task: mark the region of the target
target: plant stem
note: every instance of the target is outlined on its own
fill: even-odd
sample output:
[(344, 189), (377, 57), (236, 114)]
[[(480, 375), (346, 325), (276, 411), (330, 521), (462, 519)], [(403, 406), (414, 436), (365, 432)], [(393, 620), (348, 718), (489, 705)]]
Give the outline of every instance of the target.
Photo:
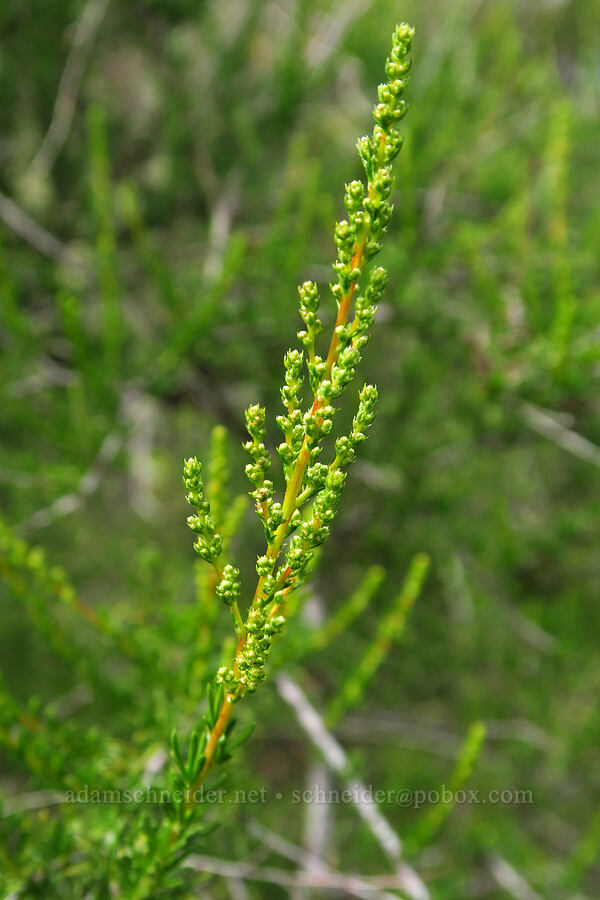
[(224, 733), (230, 719), (234, 704), (236, 699), (234, 694), (227, 693), (224, 698), (217, 720), (209, 736), (205, 749), (205, 761), (198, 776), (192, 785), (188, 796), (186, 800), (186, 808), (191, 808), (195, 802), (193, 796), (203, 783), (213, 763), (216, 749), (220, 738)]

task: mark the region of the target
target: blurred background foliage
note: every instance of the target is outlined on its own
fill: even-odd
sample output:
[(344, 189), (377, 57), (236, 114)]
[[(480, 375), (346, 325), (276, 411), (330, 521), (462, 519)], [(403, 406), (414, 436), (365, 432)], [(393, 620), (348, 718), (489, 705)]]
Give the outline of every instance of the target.
[[(382, 257), (391, 277), (362, 373), (380, 388), (379, 417), (351, 480), (299, 628), (309, 631), (343, 604), (373, 564), (387, 572), (368, 608), (326, 651), (303, 658), (295, 671), (318, 708), (326, 709), (370, 643), (416, 552), (431, 555), (431, 572), (407, 626), (361, 701), (335, 727), (364, 781), (377, 787), (433, 790), (449, 780), (454, 758), (472, 722), (485, 720), (489, 734), (469, 784), (478, 790), (529, 789), (533, 804), (459, 805), (423, 848), (417, 842), (422, 812), (390, 806), (385, 811), (435, 898), (596, 897), (600, 886), (597, 766), (600, 614), (597, 604), (600, 426), (598, 393), (600, 196), (600, 5), (584, 0), (328, 0), (132, 0), (4, 0), (0, 9), (0, 372), (0, 491), (3, 519), (0, 653), (7, 695), (24, 704), (33, 693), (45, 704), (70, 696), (87, 678), (83, 659), (102, 658), (104, 676), (68, 719), (150, 745), (193, 716), (204, 676), (181, 662), (200, 618), (180, 471), (183, 455), (207, 456), (213, 424), (229, 429), (234, 493), (243, 492), (242, 409), (253, 400), (277, 410), (283, 355), (298, 328), (296, 284), (308, 278), (327, 284), (343, 184), (360, 174), (354, 141), (370, 127), (370, 110), (395, 21), (408, 20), (417, 28), (405, 147), (399, 159), (394, 218)], [(248, 702), (259, 724), (233, 783), (287, 792), (304, 786), (315, 764), (307, 742), (270, 684)], [(49, 565), (65, 568), (80, 598), (147, 653), (134, 676), (88, 635), (66, 605), (47, 600), (48, 572), (29, 587), (14, 562), (14, 535), (44, 548)], [(208, 843), (215, 855), (242, 860), (258, 843), (244, 825), (249, 815), (302, 845), (307, 812), (284, 801), (236, 811)], [(377, 873), (385, 865), (377, 846), (347, 806), (332, 807), (327, 857), (333, 866)], [(234, 546), (248, 578), (262, 540), (249, 511)], [(7, 795), (25, 789), (23, 769), (3, 756), (1, 785)], [(219, 663), (228, 616), (207, 626), (214, 650), (205, 661), (208, 673)], [(83, 652), (54, 648), (38, 632), (52, 635), (59, 621)], [(250, 885), (251, 896), (282, 896), (280, 887)], [(333, 321), (332, 301), (324, 304), (324, 322)], [(228, 896), (215, 879), (210, 896)]]

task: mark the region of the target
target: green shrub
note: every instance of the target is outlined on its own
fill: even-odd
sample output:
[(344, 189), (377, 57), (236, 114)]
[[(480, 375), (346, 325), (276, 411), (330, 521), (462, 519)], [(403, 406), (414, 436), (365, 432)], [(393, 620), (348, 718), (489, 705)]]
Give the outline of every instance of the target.
[[(87, 8), (101, 12), (102, 2), (7, 3), (0, 8), (2, 133), (0, 148), (0, 418), (2, 753), (2, 879), (31, 873), (30, 894), (49, 896), (42, 874), (81, 864), (70, 848), (110, 854), (131, 845), (119, 829), (141, 809), (105, 808), (97, 832), (85, 827), (102, 816), (92, 805), (48, 806), (48, 790), (74, 790), (101, 765), (101, 788), (128, 788), (136, 778), (163, 784), (165, 736), (176, 730), (184, 751), (205, 707), (205, 687), (220, 667), (231, 668), (237, 639), (215, 593), (214, 570), (199, 559), (191, 579), (179, 461), (191, 453), (213, 462), (205, 492), (224, 542), (223, 560), (239, 569), (244, 599), (266, 545), (246, 502), (243, 410), (254, 403), (274, 412), (280, 401), (281, 356), (289, 345), (296, 282), (327, 283), (333, 221), (344, 216), (339, 186), (361, 175), (352, 142), (365, 122), (398, 4), (260, 0), (254, 3), (110, 2), (86, 51), (68, 133), (51, 162), (40, 165), (65, 65)], [(532, 792), (533, 802), (382, 804), (391, 831), (434, 898), (461, 900), (473, 893), (502, 896), (516, 883), (549, 898), (597, 894), (598, 794), (594, 777), (598, 669), (597, 444), (598, 207), (597, 5), (573, 0), (556, 3), (406, 1), (401, 13), (416, 25), (418, 62), (411, 80), (411, 112), (387, 238), (379, 260), (391, 277), (377, 315), (377, 339), (364, 348), (361, 374), (379, 387), (376, 425), (351, 470), (334, 526), (308, 585), (288, 598), (290, 626), (273, 644), (268, 669), (293, 679), (327, 723), (348, 768), (333, 774), (335, 788), (353, 780), (389, 791), (434, 792), (460, 782), (485, 720), (488, 738), (464, 790)], [(267, 841), (265, 826), (303, 849), (325, 829), (320, 858), (331, 870), (379, 876), (390, 860), (353, 804), (296, 805), (291, 796), (324, 778), (293, 710), (280, 700), (277, 676), (235, 707), (237, 736), (256, 718), (257, 727), (228, 770), (228, 793), (268, 790), (264, 805), (222, 803), (205, 817), (223, 826), (202, 841), (213, 867), (258, 858), (257, 879), (275, 866), (280, 883), (244, 881), (251, 896), (279, 896), (285, 879), (308, 878)], [(192, 879), (200, 895), (230, 896), (227, 877), (204, 871)], [(422, 598), (404, 624), (423, 553), (432, 559)], [(336, 434), (351, 434), (355, 405), (343, 402), (333, 418)], [(319, 315), (329, 334), (336, 306), (323, 302)], [(271, 415), (265, 421), (268, 447), (281, 441)], [(64, 785), (67, 758), (87, 761)], [(226, 443), (229, 475), (220, 476)]]

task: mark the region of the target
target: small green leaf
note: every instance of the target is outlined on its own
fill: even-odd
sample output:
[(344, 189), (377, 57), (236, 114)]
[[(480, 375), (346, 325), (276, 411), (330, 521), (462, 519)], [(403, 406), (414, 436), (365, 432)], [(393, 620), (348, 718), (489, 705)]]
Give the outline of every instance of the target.
[(176, 763), (182, 774), (186, 775), (186, 767), (181, 752), (178, 735), (174, 729), (171, 734), (171, 750)]
[(230, 753), (244, 743), (250, 736), (254, 730), (256, 723), (254, 721), (247, 724), (237, 736), (234, 740), (229, 739), (227, 743), (227, 749)]
[(193, 731), (190, 737), (186, 768), (189, 774), (194, 769), (199, 747), (199, 737), (197, 732)]

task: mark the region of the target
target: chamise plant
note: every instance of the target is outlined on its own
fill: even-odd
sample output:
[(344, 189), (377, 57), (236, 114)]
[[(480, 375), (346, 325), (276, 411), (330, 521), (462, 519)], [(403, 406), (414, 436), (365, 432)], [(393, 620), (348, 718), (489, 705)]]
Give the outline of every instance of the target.
[[(404, 23), (395, 29), (384, 82), (379, 87), (372, 134), (357, 141), (366, 179), (346, 184), (347, 217), (336, 224), (332, 308), (337, 311), (329, 340), (323, 339), (317, 284), (307, 280), (299, 287), (299, 348), (288, 350), (284, 358), (283, 413), (275, 419), (283, 437), (277, 449), (283, 474), (278, 477), (266, 444), (266, 409), (254, 404), (247, 409), (246, 473), (266, 543), (256, 561), (256, 584), (244, 586), (232, 555), (232, 541), (247, 502), (244, 498), (229, 502), (226, 492), (225, 428), (216, 427), (206, 485), (198, 459), (186, 459), (183, 475), (195, 548), (205, 566), (197, 575), (198, 594), (203, 598), (198, 635), (190, 650), (189, 615), (170, 603), (160, 627), (144, 618), (131, 629), (116, 611), (100, 611), (79, 597), (62, 569), (49, 563), (43, 551), (33, 548), (0, 519), (0, 572), (48, 643), (110, 707), (131, 714), (135, 733), (109, 735), (94, 727), (80, 729), (65, 720), (59, 704), (21, 706), (0, 681), (0, 742), (18, 765), (25, 765), (41, 794), (42, 812), (32, 820), (28, 801), (21, 808), (18, 799), (5, 811), (6, 849), (2, 847), (1, 887), (16, 897), (121, 898), (152, 900), (190, 895), (190, 856), (220, 822), (218, 811), (208, 816), (202, 788), (219, 784), (220, 768), (250, 734), (251, 726), (236, 728), (235, 710), (267, 677), (271, 647), (302, 598), (300, 589), (311, 574), (330, 531), (350, 467), (374, 420), (378, 389), (366, 383), (359, 391), (348, 435), (335, 428), (335, 413), (345, 391), (353, 384), (386, 282), (386, 270), (373, 265), (391, 216), (392, 164), (403, 143), (398, 128), (406, 112), (406, 91), (413, 29)], [(427, 567), (426, 557), (417, 557), (395, 608), (382, 622), (373, 647), (341, 695), (330, 721), (358, 700), (393, 639), (400, 634)], [(382, 571), (374, 567), (338, 615), (304, 649), (324, 646), (364, 609), (382, 581)], [(174, 721), (173, 704), (180, 704), (184, 721), (194, 720), (207, 683), (207, 710), (192, 733), (172, 730), (169, 774), (164, 776), (166, 757), (160, 746)], [(206, 662), (215, 655), (216, 618), (222, 603), (230, 610), (235, 640), (224, 643), (219, 670), (211, 678)], [(150, 787), (158, 797), (145, 806), (131, 805), (133, 785)], [(185, 665), (179, 656), (165, 658), (168, 641), (188, 648)], [(74, 300), (64, 297), (62, 305), (78, 335)], [(77, 616), (84, 638), (69, 631), (68, 615)], [(112, 653), (118, 655), (117, 677), (105, 664)], [(96, 143), (101, 122), (96, 110), (91, 117)], [(46, 814), (44, 806), (59, 803), (59, 815)], [(155, 752), (139, 755), (139, 740)], [(152, 576), (144, 580), (144, 590), (150, 593)], [(109, 799), (94, 805), (96, 792)], [(292, 647), (289, 659), (303, 655)], [(92, 189), (102, 192), (96, 177)], [(110, 352), (118, 357), (117, 341)]]
[[(250, 439), (243, 445), (251, 460), (246, 467), (256, 513), (264, 529), (265, 549), (256, 561), (256, 583), (244, 618), (240, 609), (244, 604), (240, 573), (224, 550), (224, 540), (204, 488), (201, 463), (194, 457), (185, 462), (183, 477), (189, 503), (194, 511), (186, 523), (197, 536), (193, 547), (214, 571), (216, 596), (230, 609), (238, 647), (230, 664), (220, 667), (209, 693), (209, 709), (199, 730), (191, 735), (187, 762), (183, 758), (176, 733), (171, 737), (177, 772), (175, 781), (185, 795), (177, 805), (177, 822), (173, 834), (185, 831), (196, 815), (193, 798), (214, 764), (227, 760), (239, 738), (231, 740), (234, 707), (264, 680), (273, 639), (284, 630), (290, 597), (310, 575), (320, 547), (328, 538), (349, 468), (375, 417), (377, 388), (366, 383), (360, 390), (350, 433), (335, 436), (335, 405), (354, 379), (386, 284), (386, 272), (382, 267), (369, 265), (378, 252), (391, 216), (392, 165), (403, 144), (398, 128), (407, 110), (405, 95), (414, 29), (403, 23), (394, 30), (391, 52), (385, 67), (387, 81), (379, 86), (372, 135), (360, 138), (357, 145), (366, 180), (347, 183), (344, 199), (348, 217), (338, 222), (334, 231), (338, 257), (333, 265), (336, 280), (329, 286), (338, 311), (324, 356), (319, 354), (319, 337), (323, 329), (318, 316), (320, 301), (317, 285), (309, 280), (299, 287), (299, 311), (305, 327), (297, 333), (302, 349), (289, 349), (284, 357), (285, 381), (280, 393), (284, 411), (276, 420), (284, 438), (277, 448), (283, 466), (284, 482), (278, 494), (273, 480), (268, 478), (273, 460), (266, 446), (265, 409), (255, 404), (246, 410), (246, 426)], [(307, 404), (303, 403), (305, 374), (309, 389)]]
[[(600, 226), (598, 51), (599, 3), (413, 0), (350, 3), (345, 0), (83, 0), (36, 4), (0, 2), (0, 659), (0, 900), (125, 900), (351, 895), (398, 894), (448, 900), (479, 896), (600, 897), (600, 796), (593, 767), (600, 736), (598, 709), (600, 618), (598, 611)], [(351, 184), (343, 213), (343, 184), (364, 175), (353, 143), (365, 129), (395, 16), (415, 24), (420, 43), (396, 193), (385, 196), (401, 99), (391, 95), (407, 64), (408, 33), (397, 36), (373, 136), (359, 144), (367, 169), (364, 186)], [(296, 793), (359, 784), (428, 795), (424, 804), (294, 801)], [(533, 802), (463, 803), (459, 794), (507, 790), (531, 792)], [(362, 348), (379, 289), (380, 261), (390, 273), (369, 346)], [(369, 430), (373, 392), (358, 396), (364, 380), (378, 385), (377, 420)], [(396, 203), (381, 255), (372, 258), (392, 201)], [(332, 239), (336, 217), (339, 253), (330, 294)], [(380, 843), (365, 817), (378, 815)]]

